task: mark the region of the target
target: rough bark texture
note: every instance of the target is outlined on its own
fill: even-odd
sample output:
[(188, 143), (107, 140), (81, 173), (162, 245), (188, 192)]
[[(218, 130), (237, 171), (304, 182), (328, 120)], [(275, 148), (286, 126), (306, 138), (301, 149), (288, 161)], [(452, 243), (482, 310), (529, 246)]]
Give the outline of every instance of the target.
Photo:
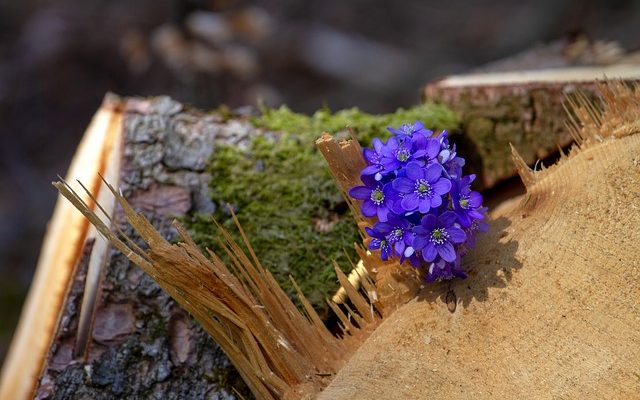
[[(93, 326), (93, 338), (89, 345), (88, 361), (74, 360), (72, 355), (86, 265), (81, 261), (78, 265), (40, 381), (37, 395), (38, 399), (187, 398), (226, 399), (235, 397), (229, 393), (231, 385), (246, 393), (242, 383), (222, 351), (192, 318), (177, 305), (151, 278), (113, 249), (105, 269), (101, 295)], [(256, 130), (247, 122), (240, 119), (225, 121), (217, 114), (203, 115), (184, 109), (182, 105), (167, 98), (148, 100), (128, 100), (125, 104), (125, 115), (123, 127), (125, 131), (124, 162), (119, 186), (132, 205), (143, 213), (169, 241), (177, 234), (170, 224), (172, 219), (190, 211), (211, 212), (214, 206), (208, 198), (208, 177), (205, 171), (206, 163), (217, 143), (243, 144)], [(122, 224), (122, 215), (116, 214), (117, 223)], [(125, 229), (125, 234), (132, 235), (131, 231)]]
[[(106, 269), (102, 296), (100, 300), (87, 363), (72, 360), (73, 346), (77, 326), (81, 287), (69, 292), (61, 320), (45, 367), (38, 394), (40, 398), (124, 397), (143, 398), (164, 392), (168, 396), (201, 398), (204, 393), (217, 393), (218, 381), (227, 378), (226, 361), (211, 340), (182, 313), (159, 287), (144, 273), (113, 251)], [(124, 162), (119, 185), (129, 202), (147, 215), (165, 237), (172, 238), (175, 233), (168, 225), (173, 216), (195, 213), (212, 214), (216, 208), (209, 195), (208, 161), (217, 143), (231, 144), (242, 149), (249, 144), (249, 138), (261, 131), (242, 118), (223, 120), (218, 114), (192, 111), (166, 97), (152, 100), (126, 100), (123, 128), (125, 135)], [(357, 119), (368, 131), (390, 116), (399, 119), (399, 115), (365, 116), (352, 110), (333, 125), (346, 126), (350, 118)], [(171, 344), (175, 335), (185, 338), (189, 356), (180, 361), (167, 356), (177, 344)], [(432, 117), (440, 111), (420, 106), (409, 113)], [(173, 321), (184, 320), (189, 323), (187, 327), (180, 321), (179, 335), (174, 333)], [(210, 370), (224, 370), (221, 377), (209, 375)], [(74, 278), (81, 280), (83, 273), (79, 267)], [(448, 109), (440, 120), (447, 120)]]
[[(453, 76), (427, 84), (423, 92), (423, 100), (443, 103), (460, 113), (464, 137), (457, 139), (463, 147), (464, 153), (476, 155), (469, 162), (480, 174), (478, 182), (482, 187), (489, 188), (515, 174), (509, 148), (509, 142), (516, 147), (527, 164), (531, 166), (538, 160), (543, 160), (557, 152), (559, 147), (567, 147), (573, 140), (565, 128), (566, 113), (562, 105), (566, 96), (580, 90), (590, 98), (595, 98), (596, 85), (593, 79), (614, 78), (620, 76), (637, 78), (637, 53), (626, 53), (616, 42), (594, 41), (580, 35), (575, 37), (536, 46), (524, 52), (487, 64), (472, 71), (472, 75)], [(514, 81), (505, 84), (502, 73), (522, 75)], [(532, 80), (527, 71), (547, 71)], [(493, 74), (495, 78), (493, 83), (480, 82)], [(588, 72), (580, 67), (597, 66)], [(465, 79), (464, 83), (452, 83)], [(582, 74), (592, 74), (588, 78)]]
[(501, 181), (516, 174), (511, 158), (509, 143), (514, 145), (528, 164), (533, 165), (538, 160), (544, 159), (557, 152), (559, 147), (564, 147), (570, 144), (573, 139), (565, 127), (566, 113), (562, 105), (566, 95), (575, 92), (578, 88), (590, 97), (594, 97), (595, 83), (539, 83), (485, 86), (442, 86), (437, 82), (426, 86), (424, 93), (424, 100), (442, 102), (460, 113), (462, 126), (467, 141), (465, 144), (478, 154), (481, 164), (479, 180), (483, 187), (491, 187)]

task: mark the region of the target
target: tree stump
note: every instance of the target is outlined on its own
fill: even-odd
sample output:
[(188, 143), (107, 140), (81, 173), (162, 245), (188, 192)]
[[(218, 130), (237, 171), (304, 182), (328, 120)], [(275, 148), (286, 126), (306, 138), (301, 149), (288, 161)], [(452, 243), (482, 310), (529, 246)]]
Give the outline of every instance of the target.
[(489, 233), (479, 236), (476, 247), (462, 260), (471, 274), (466, 281), (446, 282), (428, 287), (384, 321), (359, 349), (318, 399), (400, 398), (477, 399), (508, 398), (546, 399), (551, 398), (636, 398), (640, 392), (638, 369), (640, 364), (639, 333), (640, 310), (637, 306), (640, 284), (640, 210), (636, 204), (640, 198), (640, 92), (620, 84), (602, 87), (604, 101), (602, 114), (584, 100), (574, 110), (579, 119), (571, 127), (579, 141), (568, 157), (563, 155), (557, 165), (534, 173), (513, 149), (514, 164), (527, 188), (526, 195), (510, 200), (490, 212)]
[(510, 143), (516, 147), (527, 164), (531, 166), (557, 153), (558, 149), (567, 147), (573, 140), (565, 126), (567, 116), (563, 104), (567, 96), (575, 95), (579, 92), (591, 99), (596, 97), (596, 79), (619, 78), (630, 84), (639, 82), (640, 70), (636, 64), (602, 67), (580, 67), (527, 71), (484, 73), (448, 77), (424, 86), (423, 100), (442, 103), (457, 111), (461, 119), (461, 128), (464, 134), (459, 141), (463, 148), (463, 153), (478, 155), (470, 161), (477, 164), (478, 182), (482, 188), (489, 188), (504, 180), (513, 176), (516, 172), (511, 160)]

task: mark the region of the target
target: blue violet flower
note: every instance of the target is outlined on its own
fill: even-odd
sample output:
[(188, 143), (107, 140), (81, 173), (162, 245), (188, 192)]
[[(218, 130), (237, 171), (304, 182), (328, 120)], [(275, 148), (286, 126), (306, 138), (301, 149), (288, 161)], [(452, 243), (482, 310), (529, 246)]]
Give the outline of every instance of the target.
[(456, 226), (456, 214), (450, 211), (447, 211), (437, 217), (433, 214), (429, 214), (422, 218), (420, 225), (414, 227), (413, 230), (415, 237), (413, 241), (413, 248), (416, 250), (421, 250), (425, 261), (429, 262), (433, 262), (438, 255), (445, 261), (450, 262), (454, 262), (457, 256), (453, 246), (456, 244), (464, 243), (466, 239), (466, 234), (462, 229)]
[(450, 181), (442, 176), (443, 169), (440, 164), (436, 163), (431, 164), (427, 167), (421, 167), (418, 163), (412, 162), (407, 165), (405, 169), (406, 176), (396, 178), (392, 183), (392, 188), (403, 195), (401, 202), (402, 207), (406, 212), (411, 212), (417, 209), (422, 213), (427, 213), (431, 208), (435, 209), (442, 204), (442, 196), (450, 192), (452, 185)]
[(400, 262), (408, 261), (413, 267), (425, 267), (427, 282), (467, 277), (461, 266), (461, 259), (475, 244), (476, 234), (489, 230), (485, 219), (487, 208), (482, 206), (482, 194), (470, 189), (476, 175), (463, 175), (462, 169), (466, 161), (457, 154), (455, 144), (450, 144), (446, 130), (436, 135), (418, 120), (412, 124), (403, 124), (399, 129), (387, 128), (392, 135), (386, 143), (376, 137), (372, 142), (372, 148), (363, 149), (367, 165), (361, 172), (362, 186), (353, 187), (349, 192), (350, 197), (361, 201), (361, 211), (364, 216), (376, 220), (372, 227), (366, 227), (365, 231), (371, 239), (368, 246), (370, 250), (379, 250), (381, 259), (385, 261), (394, 257), (399, 257)]
[(370, 178), (369, 176), (362, 176), (361, 178), (365, 184), (365, 186), (358, 186), (353, 188), (349, 191), (349, 195), (355, 199), (364, 200), (361, 209), (363, 215), (367, 217), (372, 217), (377, 216), (378, 220), (382, 222), (386, 222), (388, 217), (389, 209), (391, 207), (389, 195), (392, 186), (388, 183), (383, 185), (383, 183)]

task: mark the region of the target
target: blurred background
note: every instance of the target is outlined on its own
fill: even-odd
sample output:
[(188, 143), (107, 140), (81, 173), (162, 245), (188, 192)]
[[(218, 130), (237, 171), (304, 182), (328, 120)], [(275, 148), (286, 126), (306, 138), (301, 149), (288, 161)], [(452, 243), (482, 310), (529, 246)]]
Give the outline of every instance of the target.
[(64, 175), (79, 139), (107, 90), (123, 95), (167, 95), (201, 108), (214, 108), (223, 103), (231, 107), (256, 104), (258, 97), (269, 106), (287, 104), (296, 111), (309, 112), (326, 105), (333, 109), (356, 106), (368, 112), (388, 112), (417, 103), (421, 85), (445, 75), (465, 72), (547, 42), (583, 34), (591, 38), (616, 41), (628, 51), (640, 48), (640, 2), (629, 0), (587, 2), (576, 0), (469, 1), (295, 0), (250, 1), (235, 0), (185, 1), (172, 0), (3, 0), (0, 4), (0, 364), (3, 359), (31, 279), (48, 219), (57, 194), (50, 184), (57, 174)]

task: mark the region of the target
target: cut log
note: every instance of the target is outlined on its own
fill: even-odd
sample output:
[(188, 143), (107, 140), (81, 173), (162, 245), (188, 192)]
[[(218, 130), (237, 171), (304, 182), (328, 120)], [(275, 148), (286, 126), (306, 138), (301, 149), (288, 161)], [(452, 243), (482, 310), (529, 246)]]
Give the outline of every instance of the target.
[[(79, 214), (69, 211), (68, 203), (62, 201), (66, 214), (56, 213), (47, 242), (56, 252), (43, 252), (38, 277), (31, 293), (38, 301), (29, 303), (10, 358), (5, 365), (0, 390), (12, 398), (31, 398), (35, 389), (38, 398), (66, 397), (72, 394), (91, 397), (141, 396), (150, 392), (180, 393), (197, 396), (219, 390), (217, 382), (230, 379), (215, 372), (225, 370), (228, 362), (217, 347), (206, 335), (148, 276), (107, 247), (94, 228), (90, 228)], [(98, 172), (119, 187), (135, 208), (144, 211), (166, 239), (175, 238), (175, 232), (170, 226), (171, 219), (192, 211), (210, 214), (215, 205), (209, 199), (209, 176), (206, 169), (213, 147), (220, 143), (246, 147), (248, 136), (262, 132), (244, 119), (226, 119), (218, 113), (206, 113), (190, 110), (167, 98), (121, 100), (112, 95), (104, 103), (96, 118), (100, 123), (88, 129), (87, 138), (113, 131), (113, 152), (104, 140), (93, 140), (79, 149), (77, 167), (84, 175), (70, 172), (67, 179), (82, 194), (73, 179), (81, 178), (93, 198), (82, 195), (90, 205), (96, 197), (106, 207), (106, 216), (116, 221), (110, 227), (132, 234), (121, 225), (122, 215), (115, 215), (99, 189)], [(352, 245), (355, 239), (334, 244), (340, 250)], [(103, 114), (117, 116), (105, 126)], [(326, 182), (339, 200), (339, 194), (328, 178)], [(180, 334), (177, 351), (174, 347), (174, 332)], [(168, 355), (181, 354), (178, 361)], [(428, 107), (418, 107), (430, 115)], [(156, 379), (147, 376), (158, 371)], [(94, 160), (99, 160), (95, 167), (90, 168)]]
[(513, 152), (514, 164), (528, 189), (525, 195), (507, 202), (491, 212), (490, 232), (478, 238), (477, 247), (462, 260), (471, 274), (467, 280), (429, 287), (385, 320), (345, 365), (319, 399), (414, 398), (458, 399), (526, 398), (531, 399), (564, 398), (596, 399), (607, 398), (637, 398), (640, 388), (638, 369), (640, 362), (640, 309), (637, 305), (640, 292), (640, 210), (640, 89), (631, 90), (620, 85), (604, 88), (603, 115), (583, 99), (574, 111), (579, 118), (571, 127), (579, 146), (551, 168), (536, 172), (529, 169), (517, 152)]
[(640, 82), (640, 64), (617, 64), (604, 67), (578, 67), (510, 72), (482, 73), (448, 77), (425, 86), (423, 93), (423, 100), (443, 103), (460, 113), (463, 135), (455, 140), (463, 147), (463, 154), (478, 154), (478, 159), (470, 162), (479, 164), (476, 168), (481, 186), (487, 188), (516, 174), (511, 158), (509, 142), (516, 147), (527, 164), (533, 167), (538, 160), (543, 160), (570, 144), (574, 140), (565, 127), (566, 113), (563, 106), (564, 98), (579, 90), (591, 99), (595, 97), (595, 79), (620, 79), (630, 84)]
[[(382, 324), (337, 374), (320, 398), (335, 399), (382, 397), (386, 398), (459, 397), (545, 398), (549, 396), (590, 398), (629, 397), (640, 391), (635, 368), (640, 363), (637, 302), (640, 291), (638, 275), (640, 214), (633, 206), (638, 200), (640, 153), (640, 91), (620, 84), (604, 87), (604, 115), (583, 97), (574, 111), (579, 118), (568, 125), (579, 147), (553, 167), (537, 172), (530, 170), (517, 152), (513, 151), (514, 165), (528, 190), (526, 196), (508, 202), (492, 212), (492, 232), (478, 240), (478, 246), (464, 261), (470, 273), (470, 280), (426, 287), (417, 298), (392, 313), (385, 313)], [(138, 217), (119, 194), (112, 192), (125, 209), (127, 218), (151, 248), (143, 252), (131, 241), (126, 246), (101, 223), (87, 205), (80, 205), (68, 187), (55, 184), (131, 261), (142, 267), (207, 327), (222, 321), (215, 310), (228, 303), (222, 291), (209, 290), (210, 278), (231, 282), (228, 269), (221, 268), (212, 254), (216, 268), (201, 268), (209, 264), (182, 230), (183, 245), (171, 245), (143, 218)], [(284, 333), (278, 341), (289, 352), (289, 337), (296, 337), (294, 348), (309, 351), (293, 352), (296, 363), (278, 363), (272, 346), (267, 342), (253, 355), (267, 358), (267, 363), (255, 363), (246, 371), (273, 383), (263, 393), (251, 386), (258, 397), (306, 398), (317, 390), (350, 352), (311, 351), (304, 339), (334, 341), (323, 334), (302, 333), (312, 324), (321, 328), (316, 317), (310, 317), (298, 333), (289, 322), (300, 315), (281, 296), (279, 302), (256, 302), (257, 308), (274, 317), (281, 307), (290, 310), (266, 324), (251, 322), (253, 327)], [(377, 325), (375, 312), (366, 319), (367, 304), (343, 274), (338, 274), (356, 311), (345, 305), (353, 321), (337, 311), (348, 328), (373, 322), (367, 329)], [(283, 293), (275, 286), (265, 291), (258, 288), (274, 284), (271, 276), (261, 271), (244, 284), (234, 283), (227, 289), (255, 286), (255, 295)], [(131, 323), (104, 325), (93, 338), (107, 342), (130, 330)], [(104, 314), (129, 321), (132, 310), (120, 304)], [(251, 344), (251, 340), (225, 344), (228, 352)], [(337, 164), (346, 166), (344, 182), (358, 179), (347, 163)], [(246, 335), (245, 319), (236, 319), (234, 323)], [(239, 261), (233, 271), (241, 277), (244, 261)], [(118, 382), (116, 396), (131, 388)], [(249, 260), (238, 251), (239, 260)], [(344, 348), (358, 348), (358, 342)], [(421, 384), (426, 375), (429, 385)], [(214, 336), (216, 329), (206, 329)], [(306, 302), (306, 310), (314, 315)], [(173, 391), (177, 387), (161, 387)]]
[[(246, 396), (246, 387), (216, 343), (147, 275), (110, 247), (105, 247), (105, 241), (67, 201), (63, 199), (58, 201), (45, 243), (34, 282), (0, 382), (0, 398), (14, 399), (47, 398), (141, 398), (158, 395), (179, 398), (229, 397), (233, 386)], [(67, 178), (77, 192), (84, 193), (75, 180), (80, 179), (114, 221), (112, 229), (124, 228), (121, 211), (114, 214), (108, 205), (114, 196), (102, 197), (107, 190), (101, 183), (99, 174), (117, 184), (132, 204), (149, 218), (166, 239), (173, 239), (177, 235), (170, 222), (190, 211), (209, 212), (213, 206), (208, 198), (209, 180), (204, 166), (217, 143), (239, 144), (258, 131), (244, 119), (225, 120), (217, 114), (202, 115), (185, 109), (182, 105), (167, 98), (121, 100), (115, 96), (107, 96), (79, 148)], [(83, 194), (85, 201), (93, 205), (92, 199)]]
[[(218, 346), (151, 278), (126, 258), (135, 256), (106, 248), (95, 230), (69, 212), (56, 212), (52, 228), (55, 232), (68, 231), (72, 235), (52, 234), (58, 241), (44, 246), (72, 252), (63, 257), (54, 257), (51, 252), (43, 251), (43, 265), (32, 291), (15, 345), (4, 369), (0, 389), (0, 398), (63, 398), (74, 397), (107, 398), (165, 396), (180, 398), (225, 396), (221, 381), (229, 378), (228, 361)], [(133, 229), (125, 227), (123, 213), (114, 212), (104, 199), (94, 179), (97, 172), (111, 176), (131, 204), (148, 218), (166, 240), (177, 238), (170, 220), (193, 210), (210, 212), (212, 205), (207, 195), (209, 184), (206, 163), (216, 143), (243, 143), (249, 135), (260, 132), (244, 119), (225, 120), (221, 116), (189, 110), (167, 98), (124, 101), (110, 96), (99, 113), (115, 116), (106, 127), (96, 129), (117, 146), (96, 145), (94, 149), (114, 149), (88, 157), (101, 160), (96, 167), (80, 170), (90, 175), (82, 180), (89, 183), (88, 191), (105, 207), (105, 214), (115, 222), (110, 227), (136, 239)], [(484, 164), (484, 186), (492, 185), (516, 171), (521, 172), (531, 194), (524, 202), (525, 214), (517, 207), (503, 213), (516, 227), (538, 203), (543, 204), (549, 193), (560, 188), (539, 183), (541, 176), (527, 172), (526, 165), (533, 159), (524, 157), (507, 173), (492, 165), (493, 159), (502, 159), (502, 154), (478, 149)], [(531, 107), (531, 93), (550, 93), (557, 105), (539, 112), (557, 112), (560, 95), (568, 90), (547, 82), (536, 92), (531, 90), (541, 78), (523, 82), (520, 90), (491, 83), (485, 89), (508, 93), (517, 100), (499, 109), (509, 109), (507, 115), (520, 123), (522, 116), (513, 110)], [(415, 281), (392, 275), (393, 268), (369, 268), (370, 272), (389, 277), (378, 282), (396, 283), (379, 291), (380, 299), (391, 303), (377, 309), (386, 318), (419, 289)], [(463, 282), (445, 295), (447, 312), (456, 314), (456, 299), (478, 294), (475, 286), (465, 289)], [(542, 157), (535, 146), (552, 146), (548, 143), (513, 139), (514, 145)], [(366, 304), (356, 302), (355, 310), (347, 310), (360, 325), (369, 322), (363, 315)], [(481, 118), (503, 118), (480, 104)], [(355, 395), (335, 383), (337, 398)], [(614, 148), (637, 151), (636, 140)], [(562, 210), (550, 209), (550, 213), (557, 212), (564, 225), (568, 217)], [(507, 233), (505, 237), (526, 241), (523, 235)], [(480, 274), (479, 282), (488, 282), (496, 277)], [(578, 189), (572, 195), (591, 199)], [(319, 377), (331, 376), (332, 372), (319, 371)], [(504, 240), (494, 234), (492, 238), (504, 245)], [(364, 387), (363, 393), (374, 393), (375, 389)], [(448, 85), (461, 90), (454, 79)], [(489, 264), (480, 255), (478, 265)], [(356, 294), (355, 287), (345, 292), (352, 296)], [(342, 313), (347, 328), (352, 322)], [(160, 282), (163, 288), (172, 286), (165, 280)], [(450, 99), (465, 99), (467, 95), (461, 94)], [(397, 318), (397, 327), (407, 322)], [(60, 241), (73, 239), (72, 246)], [(481, 98), (493, 98), (483, 91)], [(476, 147), (481, 143), (469, 136)], [(46, 318), (38, 318), (41, 309)], [(350, 363), (345, 370), (354, 371)], [(603, 161), (598, 167), (610, 166)], [(623, 253), (631, 259), (634, 253)], [(554, 208), (561, 202), (553, 200)], [(518, 288), (527, 286), (520, 281)], [(510, 321), (519, 321), (515, 315)]]

